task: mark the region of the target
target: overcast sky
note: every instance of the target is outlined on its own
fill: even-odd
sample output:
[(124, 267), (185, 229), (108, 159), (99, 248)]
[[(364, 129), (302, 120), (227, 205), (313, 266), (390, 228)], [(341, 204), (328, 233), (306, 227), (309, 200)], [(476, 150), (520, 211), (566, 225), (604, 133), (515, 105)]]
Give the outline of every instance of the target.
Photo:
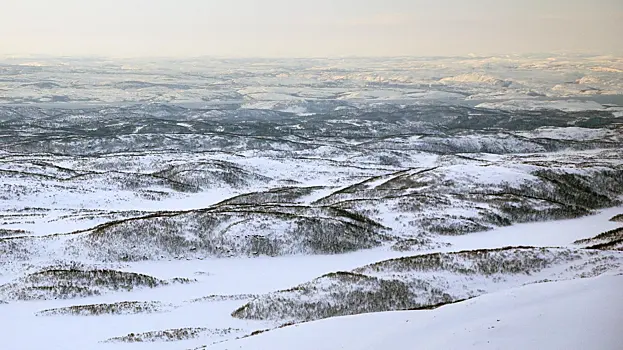
[(0, 54), (31, 53), (67, 55), (146, 56), (258, 56), (309, 57), (355, 55), (362, 56), (427, 55), (452, 55), (560, 51), (580, 51), (604, 53), (623, 53), (623, 0), (0, 0)]

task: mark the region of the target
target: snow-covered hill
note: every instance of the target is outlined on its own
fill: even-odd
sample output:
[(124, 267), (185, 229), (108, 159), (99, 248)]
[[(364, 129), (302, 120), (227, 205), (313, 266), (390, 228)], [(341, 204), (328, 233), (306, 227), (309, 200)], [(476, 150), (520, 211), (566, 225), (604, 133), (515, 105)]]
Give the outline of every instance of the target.
[(457, 301), (515, 286), (550, 281), (592, 277), (608, 272), (623, 272), (623, 255), (617, 252), (611, 252), (534, 248), (514, 248), (510, 247), (494, 250), (482, 250), (451, 253), (439, 253), (394, 259), (376, 263), (346, 272), (335, 272), (317, 278), (307, 283), (260, 297), (238, 309), (232, 315), (239, 318), (275, 320), (298, 322), (361, 313), (424, 308)]
[[(257, 331), (276, 328), (286, 323), (285, 319), (261, 321), (234, 318), (230, 314), (245, 304), (270, 293), (306, 283), (314, 278), (339, 271), (350, 271), (365, 266), (383, 266), (374, 262), (405, 257), (405, 261), (415, 261), (437, 251), (460, 270), (437, 271), (419, 272), (415, 269), (403, 275), (412, 279), (423, 278), (453, 293), (467, 293), (470, 286), (478, 288), (471, 295), (480, 295), (485, 292), (498, 291), (543, 279), (564, 280), (576, 277), (617, 273), (622, 253), (614, 251), (586, 251), (572, 244), (575, 240), (590, 237), (621, 226), (609, 220), (623, 209), (615, 208), (602, 211), (597, 215), (562, 221), (526, 223), (468, 235), (447, 237), (452, 246), (438, 247), (418, 253), (397, 251), (386, 248), (358, 251), (349, 254), (273, 257), (203, 259), (127, 262), (44, 265), (33, 255), (28, 266), (18, 266), (10, 262), (2, 262), (3, 271), (0, 280), (8, 305), (0, 301), (0, 318), (3, 322), (3, 346), (28, 350), (41, 348), (43, 338), (46, 346), (53, 348), (84, 348), (110, 350), (121, 348), (178, 349), (195, 349), (217, 342), (239, 338)], [(512, 273), (485, 275), (468, 271), (487, 265), (486, 254), (499, 254), (495, 251), (512, 253), (503, 257)], [(51, 295), (58, 292), (62, 298), (24, 302), (12, 300), (11, 295)], [(508, 243), (545, 247), (510, 250), (503, 249)], [(344, 282), (338, 292), (356, 291), (359, 285)], [(367, 271), (363, 272), (391, 279), (391, 273), (382, 275)], [(77, 290), (100, 292), (87, 294), (70, 293)], [(490, 267), (505, 268), (492, 259)], [(83, 277), (91, 275), (101, 275), (96, 281)], [(475, 249), (479, 251), (459, 253), (455, 251)], [(570, 246), (567, 250), (547, 246)], [(62, 275), (62, 279), (49, 278), (55, 274)], [(28, 336), (31, 331), (37, 332), (37, 337)], [(482, 248), (498, 249), (487, 253)], [(125, 342), (139, 339), (146, 342)], [(437, 275), (444, 279), (429, 279)], [(445, 284), (444, 280), (458, 283)]]
[(238, 349), (247, 350), (333, 349), (360, 350), (372, 350), (388, 348), (396, 350), (419, 348), (444, 350), (481, 349), (536, 349), (540, 350), (561, 349), (573, 350), (594, 349), (613, 350), (620, 349), (620, 326), (623, 321), (623, 305), (620, 299), (620, 291), (623, 286), (623, 274), (614, 276), (602, 276), (595, 278), (536, 284), (490, 294), (456, 304), (448, 305), (429, 311), (409, 311), (367, 314), (335, 318), (286, 327), (238, 340), (219, 344), (205, 348), (212, 350)]
[[(174, 350), (249, 346), (264, 349), (319, 347), (309, 339), (308, 329), (330, 349), (344, 341), (353, 349), (392, 345), (456, 348), (569, 348), (557, 334), (545, 340), (540, 330), (578, 329), (575, 346), (589, 340), (608, 349), (613, 307), (604, 311), (605, 287), (621, 283), (609, 276), (622, 273), (623, 135), (621, 58), (567, 55), (563, 57), (525, 56), (490, 57), (274, 60), (210, 59), (155, 61), (0, 57), (0, 349), (151, 349)], [(580, 330), (572, 312), (553, 314), (564, 302), (563, 288), (569, 291), (569, 301), (587, 308), (585, 296), (598, 298), (590, 324)], [(363, 313), (436, 308), (432, 310), (332, 318)], [(534, 293), (557, 300), (547, 304)], [(550, 311), (535, 317), (533, 307)], [(588, 284), (595, 286), (595, 292), (584, 295)], [(291, 325), (323, 318), (325, 322)], [(532, 340), (530, 344), (517, 339), (521, 334)], [(366, 333), (355, 340), (351, 330)], [(501, 313), (490, 325), (487, 317)]]

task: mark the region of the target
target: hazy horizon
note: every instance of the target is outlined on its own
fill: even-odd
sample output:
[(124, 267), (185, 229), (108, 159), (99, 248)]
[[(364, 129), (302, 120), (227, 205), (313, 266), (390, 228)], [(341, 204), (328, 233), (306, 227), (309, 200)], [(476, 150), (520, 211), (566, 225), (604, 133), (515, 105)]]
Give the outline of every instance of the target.
[(322, 0), (293, 2), (284, 0), (233, 0), (227, 1), (173, 0), (93, 0), (88, 2), (76, 0), (6, 0), (5, 9), (0, 15), (0, 31), (8, 34), (0, 37), (0, 55), (98, 56), (103, 57), (268, 57), (298, 58), (329, 57), (451, 56), (507, 54), (523, 54), (549, 52), (576, 52), (602, 54), (620, 54), (623, 50), (620, 38), (623, 34), (623, 2), (615, 0), (553, 0), (549, 1), (525, 0), (520, 3), (509, 0), (475, 0), (468, 3), (460, 0), (391, 0), (387, 1), (365, 0)]

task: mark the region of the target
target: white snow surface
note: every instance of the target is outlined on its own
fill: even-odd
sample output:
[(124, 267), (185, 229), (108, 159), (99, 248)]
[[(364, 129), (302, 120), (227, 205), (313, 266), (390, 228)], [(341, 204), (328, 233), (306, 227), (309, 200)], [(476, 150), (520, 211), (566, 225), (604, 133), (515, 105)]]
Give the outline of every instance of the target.
[(545, 100), (527, 99), (522, 99), (520, 100), (511, 100), (496, 102), (489, 102), (481, 103), (475, 107), (479, 108), (509, 110), (528, 110), (551, 109), (555, 109), (565, 111), (578, 111), (599, 110), (603, 110), (604, 106), (596, 102), (592, 101), (566, 100), (553, 100), (549, 101)]
[[(572, 242), (623, 226), (608, 219), (623, 212), (622, 207), (601, 210), (595, 215), (569, 220), (520, 224), (459, 236), (436, 236), (433, 244), (418, 251), (396, 252), (388, 246), (341, 255), (325, 255), (128, 262), (105, 262), (74, 254), (85, 266), (146, 274), (159, 279), (188, 278), (196, 282), (114, 292), (91, 297), (62, 300), (11, 301), (0, 294), (0, 350), (229, 349), (295, 350), (316, 349), (374, 350), (379, 349), (621, 349), (623, 270), (606, 266), (609, 260), (622, 261), (623, 252), (595, 252), (596, 258), (582, 266), (558, 264), (551, 268), (564, 279), (577, 277), (585, 270), (608, 273), (598, 277), (518, 286), (550, 275), (520, 274), (494, 277), (495, 281), (480, 279), (483, 296), (433, 310), (378, 313), (329, 319), (282, 328), (282, 322), (241, 320), (231, 316), (231, 312), (260, 295), (290, 288), (335, 271), (348, 271), (384, 260), (420, 254), (518, 246), (581, 248)], [(620, 127), (592, 129), (568, 126), (486, 135), (458, 134), (451, 138), (432, 135), (390, 138), (373, 142), (338, 137), (316, 139), (301, 150), (294, 146), (307, 143), (292, 134), (266, 151), (247, 149), (244, 142), (230, 150), (204, 153), (159, 152), (145, 153), (122, 152), (93, 158), (0, 152), (0, 238), (7, 238), (0, 250), (0, 286), (50, 266), (67, 256), (63, 242), (74, 236), (50, 236), (88, 228), (117, 219), (140, 216), (159, 211), (201, 209), (241, 194), (286, 186), (319, 188), (295, 200), (296, 204), (311, 205), (337, 191), (370, 178), (362, 187), (375, 188), (398, 176), (395, 172), (402, 169), (423, 187), (414, 186), (413, 194), (452, 190), (492, 190), (506, 186), (528, 186), (538, 180), (532, 171), (544, 168), (585, 175), (598, 167), (583, 168), (585, 163), (622, 166), (623, 161), (616, 149), (547, 151), (545, 147), (523, 138), (610, 142), (623, 140)], [(608, 103), (591, 95), (623, 95), (622, 57), (525, 57), (516, 55), (499, 57), (338, 59), (248, 61), (209, 59), (175, 63), (173, 71), (169, 62), (142, 62), (130, 60), (109, 65), (111, 74), (100, 75), (90, 69), (99, 62), (44, 58), (0, 57), (1, 67), (28, 66), (40, 68), (20, 70), (19, 79), (0, 81), (1, 105), (24, 104), (61, 107), (127, 104), (130, 100), (180, 104), (189, 102), (209, 109), (175, 123), (179, 129), (194, 133), (195, 122), (221, 115), (214, 105), (230, 104), (252, 109), (285, 112), (301, 118), (291, 129), (303, 129), (307, 118), (327, 108), (339, 112), (331, 123), (338, 127), (348, 124), (374, 130), (383, 123), (352, 117), (352, 109), (393, 104), (401, 106), (449, 102), (479, 106), (469, 114), (477, 119), (489, 109), (516, 110), (608, 111), (623, 118), (620, 103)], [(37, 316), (44, 309), (130, 301), (163, 304), (159, 313), (86, 316)], [(114, 336), (198, 326), (212, 330), (193, 339), (150, 343), (103, 343)], [(413, 237), (418, 229), (405, 224), (415, 218), (400, 210), (390, 200), (375, 207), (371, 217), (392, 228), (394, 236)], [(187, 179), (204, 183), (200, 192), (182, 193), (146, 175), (165, 170), (172, 165), (181, 171), (199, 170)], [(453, 200), (446, 208), (422, 208), (421, 214), (458, 216), (462, 222), (475, 218), (486, 208)], [(250, 171), (239, 185), (227, 184), (209, 170), (218, 161)], [(350, 145), (365, 146), (375, 151), (401, 150), (399, 165), (380, 165), (374, 154), (345, 151)], [(464, 159), (408, 150), (426, 143), (465, 150)], [(151, 141), (150, 126), (137, 124), (133, 134), (118, 136), (122, 144)], [(448, 289), (461, 287), (462, 281), (441, 270), (426, 275), (436, 282), (450, 281)], [(5, 257), (45, 241), (23, 264)], [(135, 177), (143, 179), (139, 191), (123, 187)], [(202, 143), (208, 138), (190, 133), (182, 137)], [(274, 330), (244, 339), (235, 339), (266, 328)], [(70, 102), (53, 102), (52, 96), (65, 96)], [(36, 131), (27, 128), (19, 135), (28, 136)], [(81, 120), (89, 117), (81, 114), (69, 117)], [(213, 134), (215, 141), (230, 136)], [(499, 152), (505, 156), (475, 152)]]
[[(620, 77), (623, 70), (621, 57), (552, 55), (548, 56), (515, 55), (511, 56), (427, 58), (406, 57), (398, 58), (354, 58), (297, 60), (245, 60), (209, 59), (176, 61), (173, 70), (169, 61), (150, 60), (148, 64), (140, 60), (109, 61), (109, 69), (116, 74), (94, 74), (92, 68), (98, 60), (72, 60), (64, 58), (41, 58), (34, 62), (28, 57), (0, 57), (0, 64), (39, 67), (39, 69), (26, 69), (20, 72), (20, 79), (0, 82), (4, 98), (1, 103), (33, 103), (62, 105), (62, 102), (52, 102), (51, 96), (64, 96), (83, 105), (143, 101), (179, 103), (190, 102), (206, 106), (221, 102), (243, 103), (246, 108), (281, 109), (273, 102), (315, 100), (338, 97), (348, 102), (402, 100), (414, 102), (432, 99), (441, 101), (469, 99), (473, 97), (488, 99), (530, 98), (529, 92), (536, 92), (540, 96), (559, 98), (597, 95), (614, 95), (623, 93), (623, 81)], [(380, 84), (400, 84), (400, 87), (390, 88)], [(177, 84), (171, 84), (172, 77)]]
[[(196, 283), (107, 294), (83, 299), (16, 302), (0, 306), (1, 348), (22, 350), (39, 349), (119, 349), (191, 349), (242, 336), (257, 330), (274, 328), (280, 325), (273, 322), (235, 319), (229, 314), (250, 299), (210, 302), (188, 303), (193, 299), (211, 295), (263, 294), (292, 287), (327, 273), (337, 271), (348, 271), (377, 261), (411, 255), (521, 245), (546, 246), (571, 246), (576, 239), (589, 237), (622, 225), (608, 220), (614, 215), (623, 212), (623, 207), (603, 210), (596, 215), (570, 220), (522, 224), (447, 239), (453, 246), (418, 252), (398, 252), (383, 248), (338, 255), (328, 255), (217, 259), (122, 263), (108, 266), (119, 270), (146, 274), (162, 279), (181, 277), (198, 279)], [(420, 343), (424, 349), (448, 349), (465, 344), (478, 348), (489, 345), (491, 349), (507, 349), (506, 343), (469, 343), (478, 340), (508, 341), (504, 336), (520, 331), (534, 322), (544, 322), (540, 327), (548, 325), (549, 332), (566, 332), (565, 328), (551, 325), (558, 321), (578, 327), (572, 316), (593, 321), (585, 323), (587, 337), (601, 334), (603, 343), (607, 340), (608, 330), (623, 309), (606, 308), (608, 299), (613, 306), (620, 296), (621, 277), (610, 294), (604, 284), (611, 279), (599, 279), (530, 287), (497, 293), (430, 312), (394, 313), (350, 317), (286, 328), (238, 342), (219, 345), (214, 349), (299, 349), (338, 349), (339, 333), (353, 342), (347, 349), (375, 349), (393, 336), (404, 337), (420, 329), (422, 341), (442, 341), (444, 337), (454, 336), (455, 343)], [(104, 303), (114, 303), (124, 301), (158, 301), (176, 306), (172, 311), (153, 314), (86, 316), (35, 316), (37, 312), (52, 308)], [(225, 338), (210, 336), (176, 342), (134, 343), (99, 343), (107, 339), (128, 334), (179, 328), (185, 327), (231, 328), (240, 329)], [(558, 317), (556, 308), (537, 318), (534, 310), (554, 303), (563, 311)], [(419, 322), (421, 329), (396, 328), (407, 321)], [(559, 304), (568, 289), (567, 302), (578, 307), (570, 311)], [(535, 333), (531, 349), (553, 343), (540, 343), (542, 334)], [(353, 334), (367, 337), (366, 348), (352, 338)], [(16, 276), (0, 275), (0, 284), (11, 281)], [(414, 339), (420, 339), (416, 338), (395, 338), (404, 340), (403, 346), (412, 346)], [(541, 298), (524, 299), (535, 291), (542, 294)], [(371, 325), (384, 326), (377, 330), (370, 329)], [(497, 319), (509, 322), (505, 328)], [(489, 326), (501, 327), (496, 330), (487, 330)], [(580, 312), (592, 312), (585, 317)]]
[(623, 303), (620, 297), (620, 291), (623, 286), (623, 275), (611, 275), (588, 279), (530, 285), (487, 295), (430, 311), (411, 311), (367, 314), (329, 319), (287, 327), (240, 340), (218, 344), (207, 349), (220, 350), (238, 349), (243, 350), (308, 350), (324, 349), (363, 350), (391, 349), (396, 350), (410, 350), (414, 348), (447, 350), (456, 349), (590, 349), (613, 350), (620, 349), (620, 326), (623, 321)]
[(576, 127), (567, 127), (563, 128), (553, 127), (542, 127), (532, 131), (516, 132), (517, 135), (530, 138), (546, 138), (564, 140), (574, 140), (578, 141), (599, 140), (610, 137), (621, 137), (620, 132), (616, 130), (599, 129), (595, 129)]

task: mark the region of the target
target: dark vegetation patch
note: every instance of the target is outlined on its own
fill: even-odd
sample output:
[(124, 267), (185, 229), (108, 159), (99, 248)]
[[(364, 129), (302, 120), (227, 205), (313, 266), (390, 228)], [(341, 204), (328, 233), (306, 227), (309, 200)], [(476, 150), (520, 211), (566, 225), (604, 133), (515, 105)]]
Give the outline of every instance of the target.
[(127, 335), (108, 339), (103, 343), (131, 343), (154, 342), (173, 342), (199, 338), (201, 337), (214, 336), (223, 337), (240, 332), (242, 330), (233, 328), (219, 329), (197, 328), (180, 328), (158, 331), (153, 331), (142, 333), (131, 333)]
[(594, 237), (575, 241), (574, 244), (581, 245), (588, 249), (613, 250), (623, 250), (623, 226), (600, 234)]
[[(378, 207), (385, 206), (387, 210), (400, 214), (396, 220), (405, 227), (440, 235), (461, 235), (489, 230), (496, 227), (508, 226), (515, 223), (576, 218), (591, 214), (595, 210), (620, 204), (620, 196), (623, 192), (623, 169), (611, 165), (605, 166), (582, 165), (587, 169), (579, 173), (554, 164), (548, 164), (533, 172), (525, 174), (527, 179), (531, 176), (537, 177), (518, 184), (503, 183), (495, 185), (460, 183), (445, 178), (444, 168), (440, 167), (421, 170), (415, 169), (397, 172), (387, 176), (385, 181), (375, 187), (368, 186), (369, 179), (324, 197), (318, 203), (344, 209), (350, 212), (376, 219), (384, 217)], [(462, 215), (452, 214), (458, 207), (472, 213)], [(479, 164), (483, 172), (487, 172), (487, 164)]]
[(231, 301), (248, 300), (253, 299), (258, 297), (258, 295), (250, 294), (237, 294), (235, 295), (211, 295), (199, 298), (193, 299), (186, 302), (190, 303), (213, 302)]
[(620, 215), (617, 215), (611, 218), (610, 221), (617, 222), (623, 222), (623, 214), (618, 214)]
[(468, 298), (464, 299), (460, 299), (449, 302), (443, 302), (438, 304), (432, 305), (428, 305), (410, 309), (404, 310), (407, 311), (413, 311), (430, 310), (434, 310), (447, 305), (455, 304), (463, 302), (471, 299), (472, 298)]
[[(343, 101), (306, 102), (318, 113), (302, 119), (292, 113), (247, 109), (207, 110), (155, 104), (99, 108), (49, 109), (0, 106), (2, 162), (19, 163), (14, 169), (0, 170), (1, 176), (55, 182), (63, 188), (102, 180), (115, 188), (132, 191), (136, 196), (151, 200), (218, 187), (246, 188), (274, 180), (234, 161), (206, 159), (208, 154), (227, 155), (232, 158), (258, 155), (304, 162), (325, 162), (337, 167), (372, 170), (309, 206), (301, 205), (302, 199), (324, 187), (296, 187), (297, 179), (289, 179), (289, 186), (240, 195), (206, 209), (180, 212), (126, 213), (137, 217), (113, 221), (75, 234), (59, 251), (52, 251), (51, 239), (7, 240), (1, 238), (15, 235), (0, 232), (0, 262), (46, 253), (108, 261), (129, 261), (241, 256), (274, 256), (294, 254), (338, 254), (390, 244), (397, 250), (414, 250), (426, 247), (417, 234), (461, 235), (520, 222), (574, 218), (592, 213), (596, 209), (617, 205), (623, 190), (623, 168), (614, 164), (623, 146), (617, 138), (583, 141), (523, 138), (512, 132), (551, 127), (615, 128), (621, 122), (609, 112), (518, 111), (510, 112), (455, 106), (399, 106), (386, 105), (352, 106)], [(492, 163), (473, 153), (518, 154), (507, 158), (515, 164), (529, 164), (539, 169), (532, 174), (538, 179), (521, 185), (465, 183), (443, 175), (445, 165), (479, 166), (484, 173)], [(0, 184), (0, 198), (24, 198), (29, 192), (54, 190), (40, 186)], [(413, 164), (414, 157), (420, 150), (440, 155), (437, 167), (399, 169), (400, 164)], [(520, 155), (562, 150), (599, 149), (605, 150), (599, 156), (567, 155), (556, 158)], [(70, 155), (78, 164), (91, 164), (83, 170), (66, 168), (41, 159)], [(150, 171), (135, 170), (145, 158), (158, 163), (158, 155), (183, 155)], [(403, 216), (390, 224), (406, 228), (394, 236), (382, 223), (384, 210), (400, 212)], [(103, 213), (83, 213), (73, 218), (89, 219), (110, 217)], [(19, 217), (2, 217), (8, 223), (27, 220), (30, 211)], [(44, 156), (13, 162), (11, 154)], [(346, 118), (362, 121), (356, 125), (336, 121)], [(457, 208), (476, 214), (455, 214)], [(347, 109), (336, 111), (335, 103)], [(350, 170), (339, 176), (350, 177)], [(177, 125), (183, 121), (191, 126)]]
[(254, 331), (237, 339), (240, 339), (247, 338), (259, 335), (276, 329), (280, 329), (293, 326), (299, 324), (295, 322), (289, 322), (281, 325), (275, 328), (269, 329), (263, 329)]
[(435, 234), (452, 236), (457, 235), (462, 235), (476, 232), (480, 232), (489, 230), (493, 227), (478, 222), (472, 218), (468, 218), (454, 215), (443, 217), (432, 217), (422, 218), (420, 221), (420, 225), (428, 232)]
[[(302, 322), (332, 317), (372, 312), (431, 308), (481, 295), (495, 289), (497, 284), (508, 286), (551, 280), (596, 276), (608, 271), (621, 268), (616, 256), (602, 255), (598, 251), (524, 247), (507, 247), (498, 249), (486, 249), (448, 253), (436, 253), (388, 260), (358, 268), (351, 271), (330, 273), (293, 288), (263, 295), (240, 307), (232, 313), (233, 317), (245, 319), (273, 320)], [(559, 270), (547, 270), (555, 266), (566, 267), (562, 275)]]
[(402, 252), (424, 250), (430, 250), (432, 249), (451, 246), (451, 243), (443, 243), (435, 241), (429, 238), (414, 238), (412, 239), (401, 239), (391, 247), (393, 250)]
[(591, 238), (583, 239), (578, 240), (573, 243), (575, 244), (588, 244), (597, 243), (601, 241), (610, 241), (619, 239), (623, 239), (623, 227), (618, 228), (604, 232), (598, 235)]
[[(521, 111), (512, 112), (456, 106), (393, 106), (387, 104), (335, 111), (335, 106), (343, 106), (344, 101), (322, 101), (325, 105), (317, 110), (317, 114), (301, 118), (295, 114), (268, 110), (224, 109), (217, 111), (156, 105), (152, 106), (141, 104), (119, 108), (47, 109), (32, 107), (0, 107), (0, 121), (9, 118), (2, 126), (0, 149), (22, 153), (44, 153), (64, 155), (101, 155), (122, 152), (144, 152), (159, 151), (196, 152), (223, 150), (234, 152), (241, 150), (271, 151), (302, 150), (320, 146), (314, 141), (332, 138), (362, 141), (361, 149), (374, 149), (374, 142), (411, 135), (435, 135), (427, 141), (409, 145), (410, 150), (453, 154), (475, 152), (502, 153), (520, 153), (536, 149), (551, 151), (573, 148), (580, 149), (616, 147), (621, 145), (606, 140), (586, 142), (568, 142), (546, 139), (527, 140), (513, 135), (506, 135), (511, 141), (506, 145), (500, 143), (500, 131), (526, 131), (546, 127), (567, 127), (571, 125), (589, 128), (608, 128), (620, 122), (608, 111), (566, 112), (553, 110)], [(452, 142), (452, 137), (459, 133), (493, 135), (498, 139), (494, 142)], [(362, 125), (333, 122), (345, 118), (356, 118)], [(383, 163), (396, 164), (396, 158), (385, 159), (376, 155)], [(191, 128), (177, 125), (181, 121), (191, 124)], [(174, 170), (176, 176), (183, 177), (187, 174)], [(292, 130), (288, 135), (284, 138), (284, 130)], [(308, 103), (307, 109), (319, 108)], [(24, 129), (35, 132), (23, 134)], [(474, 113), (480, 114), (478, 118), (472, 117)], [(375, 133), (370, 133), (372, 123)], [(143, 128), (136, 134), (137, 127)]]
[(504, 185), (500, 190), (489, 190), (459, 194), (457, 197), (479, 203), (485, 203), (493, 206), (498, 209), (498, 213), (492, 212), (487, 214), (485, 222), (500, 226), (504, 226), (513, 223), (566, 219), (575, 218), (591, 214), (593, 210), (620, 205), (619, 195), (623, 193), (623, 170), (614, 168), (605, 170), (596, 170), (586, 174), (568, 173), (562, 170), (537, 170), (533, 174), (541, 179), (541, 183), (528, 183), (517, 186)]
[(164, 304), (160, 302), (149, 302), (127, 301), (108, 304), (102, 304), (82, 305), (44, 310), (37, 313), (37, 316), (58, 316), (62, 315), (81, 316), (117, 315), (142, 314), (149, 314), (154, 313), (167, 312), (174, 308), (172, 304)]
[(423, 272), (442, 271), (465, 275), (523, 274), (527, 274), (541, 270), (555, 264), (579, 259), (581, 254), (572, 250), (553, 250), (549, 248), (519, 247), (503, 247), (505, 248), (471, 250), (447, 253), (436, 253), (391, 259), (358, 268), (352, 271), (362, 273), (374, 273), (390, 271), (395, 272)]
[(617, 239), (619, 240), (615, 240), (608, 242), (602, 243), (586, 247), (588, 249), (609, 250), (614, 250), (623, 251), (623, 239)]
[(273, 256), (302, 253), (321, 254), (335, 254), (376, 247), (389, 239), (383, 226), (361, 215), (337, 208), (315, 208), (303, 206), (268, 205), (219, 205), (207, 209), (182, 212), (164, 212), (138, 218), (127, 219), (100, 225), (85, 235), (72, 239), (71, 245), (85, 245), (92, 255), (100, 259), (118, 261), (131, 261), (166, 258), (244, 256), (268, 255)]
[(220, 160), (208, 160), (210, 161), (194, 162), (171, 166), (166, 169), (153, 174), (155, 176), (169, 179), (178, 183), (196, 187), (197, 188), (211, 188), (218, 184), (221, 186), (226, 185), (233, 187), (237, 187), (248, 186), (254, 183), (269, 182), (271, 179), (265, 176), (254, 173), (245, 169), (234, 163)]
[(323, 189), (323, 186), (316, 186), (314, 187), (281, 187), (262, 192), (256, 192), (244, 194), (231, 198), (219, 203), (219, 205), (246, 204), (258, 204), (281, 203), (297, 203), (304, 197), (310, 195), (315, 191)]
[(0, 238), (4, 237), (15, 236), (19, 236), (31, 234), (31, 232), (25, 230), (17, 229), (1, 229), (0, 227)]
[[(460, 303), (471, 299), (470, 297), (465, 299), (461, 299), (449, 302), (442, 302), (438, 304), (418, 307), (406, 309), (403, 311), (412, 311), (433, 310), (448, 305)], [(235, 339), (240, 339), (252, 337), (278, 329), (294, 326), (305, 322), (288, 322), (283, 324), (278, 327), (270, 329), (263, 329), (254, 331), (246, 335)]]
[(174, 283), (189, 283), (193, 281), (186, 279), (177, 279), (166, 281), (142, 274), (102, 269), (83, 269), (74, 268), (70, 269), (48, 269), (28, 275), (15, 281), (0, 286), (0, 294), (11, 300), (37, 300), (70, 299), (100, 295), (115, 291), (131, 291), (137, 288), (154, 288), (168, 285)]

